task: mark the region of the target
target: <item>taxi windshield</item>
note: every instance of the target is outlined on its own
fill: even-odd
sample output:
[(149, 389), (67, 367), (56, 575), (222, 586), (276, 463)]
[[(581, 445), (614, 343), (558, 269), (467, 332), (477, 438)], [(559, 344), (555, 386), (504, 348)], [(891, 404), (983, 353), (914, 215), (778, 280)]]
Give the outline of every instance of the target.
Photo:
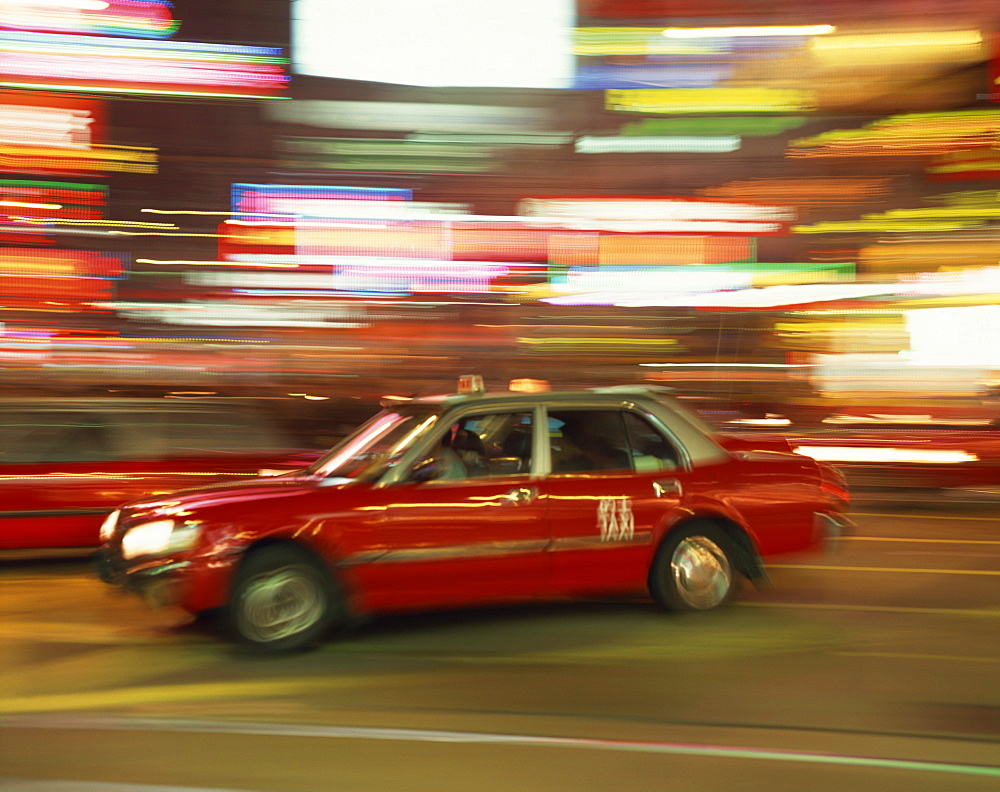
[(397, 461), (404, 451), (436, 421), (436, 414), (428, 412), (407, 412), (383, 411), (366, 422), (310, 467), (310, 473), (324, 477), (341, 478), (349, 480), (375, 478)]

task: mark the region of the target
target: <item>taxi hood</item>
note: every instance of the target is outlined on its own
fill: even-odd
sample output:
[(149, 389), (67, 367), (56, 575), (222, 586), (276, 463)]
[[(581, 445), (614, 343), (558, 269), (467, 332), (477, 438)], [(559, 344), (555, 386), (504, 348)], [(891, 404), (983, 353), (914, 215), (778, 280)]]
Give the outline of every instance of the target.
[(208, 485), (169, 493), (153, 498), (147, 498), (129, 503), (122, 509), (132, 516), (143, 512), (146, 516), (165, 515), (188, 510), (236, 504), (245, 504), (261, 501), (295, 496), (314, 489), (322, 482), (328, 486), (345, 483), (349, 480), (324, 480), (299, 472), (275, 476), (266, 476)]

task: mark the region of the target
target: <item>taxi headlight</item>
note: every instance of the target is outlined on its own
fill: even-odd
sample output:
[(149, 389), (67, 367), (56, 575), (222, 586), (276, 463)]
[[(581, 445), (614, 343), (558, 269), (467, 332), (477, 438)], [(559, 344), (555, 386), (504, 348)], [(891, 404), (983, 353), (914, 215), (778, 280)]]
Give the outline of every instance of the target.
[(122, 539), (122, 554), (127, 559), (148, 555), (161, 555), (188, 550), (194, 546), (200, 533), (200, 525), (193, 522), (179, 523), (172, 519), (164, 519), (137, 525), (129, 529)]
[(113, 536), (117, 527), (120, 511), (116, 509), (107, 515), (100, 528), (99, 537), (101, 542), (108, 542)]

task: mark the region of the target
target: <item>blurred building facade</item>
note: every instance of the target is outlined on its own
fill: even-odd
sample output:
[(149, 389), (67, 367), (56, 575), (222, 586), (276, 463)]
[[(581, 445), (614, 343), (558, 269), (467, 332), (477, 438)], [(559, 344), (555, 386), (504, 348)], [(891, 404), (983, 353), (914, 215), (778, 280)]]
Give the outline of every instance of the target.
[[(72, 8), (40, 2), (6, 5), (0, 23), (5, 59), (0, 197), (3, 220), (0, 369), (7, 390), (89, 391), (113, 388), (362, 395), (447, 389), (459, 373), (482, 372), (496, 387), (517, 376), (542, 377), (573, 385), (644, 381), (667, 384), (703, 401), (811, 419), (843, 408), (995, 412), (1000, 286), (1000, 177), (996, 31), (1000, 11), (991, 2), (728, 2), (559, 0), (491, 6), (478, 18), (466, 2), (371, 2), (371, 18), (347, 2), (83, 2)], [(524, 30), (524, 42), (488, 40), (492, 30)]]

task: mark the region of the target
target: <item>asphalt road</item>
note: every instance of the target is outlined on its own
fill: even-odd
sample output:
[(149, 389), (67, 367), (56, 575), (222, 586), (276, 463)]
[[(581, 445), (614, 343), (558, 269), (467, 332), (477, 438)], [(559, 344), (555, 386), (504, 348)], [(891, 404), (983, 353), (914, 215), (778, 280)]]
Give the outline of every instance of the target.
[(0, 792), (105, 792), (185, 790), (606, 790), (618, 788), (688, 790), (996, 789), (1000, 783), (1000, 514), (995, 504), (970, 504), (931, 498), (858, 502), (853, 512), (861, 530), (831, 556), (788, 559), (771, 567), (772, 589), (745, 589), (737, 605), (715, 615), (667, 616), (642, 599), (550, 603), (523, 607), (391, 617), (369, 622), (309, 653), (268, 659), (242, 655), (175, 611), (156, 611), (102, 586), (81, 560), (0, 562)]

